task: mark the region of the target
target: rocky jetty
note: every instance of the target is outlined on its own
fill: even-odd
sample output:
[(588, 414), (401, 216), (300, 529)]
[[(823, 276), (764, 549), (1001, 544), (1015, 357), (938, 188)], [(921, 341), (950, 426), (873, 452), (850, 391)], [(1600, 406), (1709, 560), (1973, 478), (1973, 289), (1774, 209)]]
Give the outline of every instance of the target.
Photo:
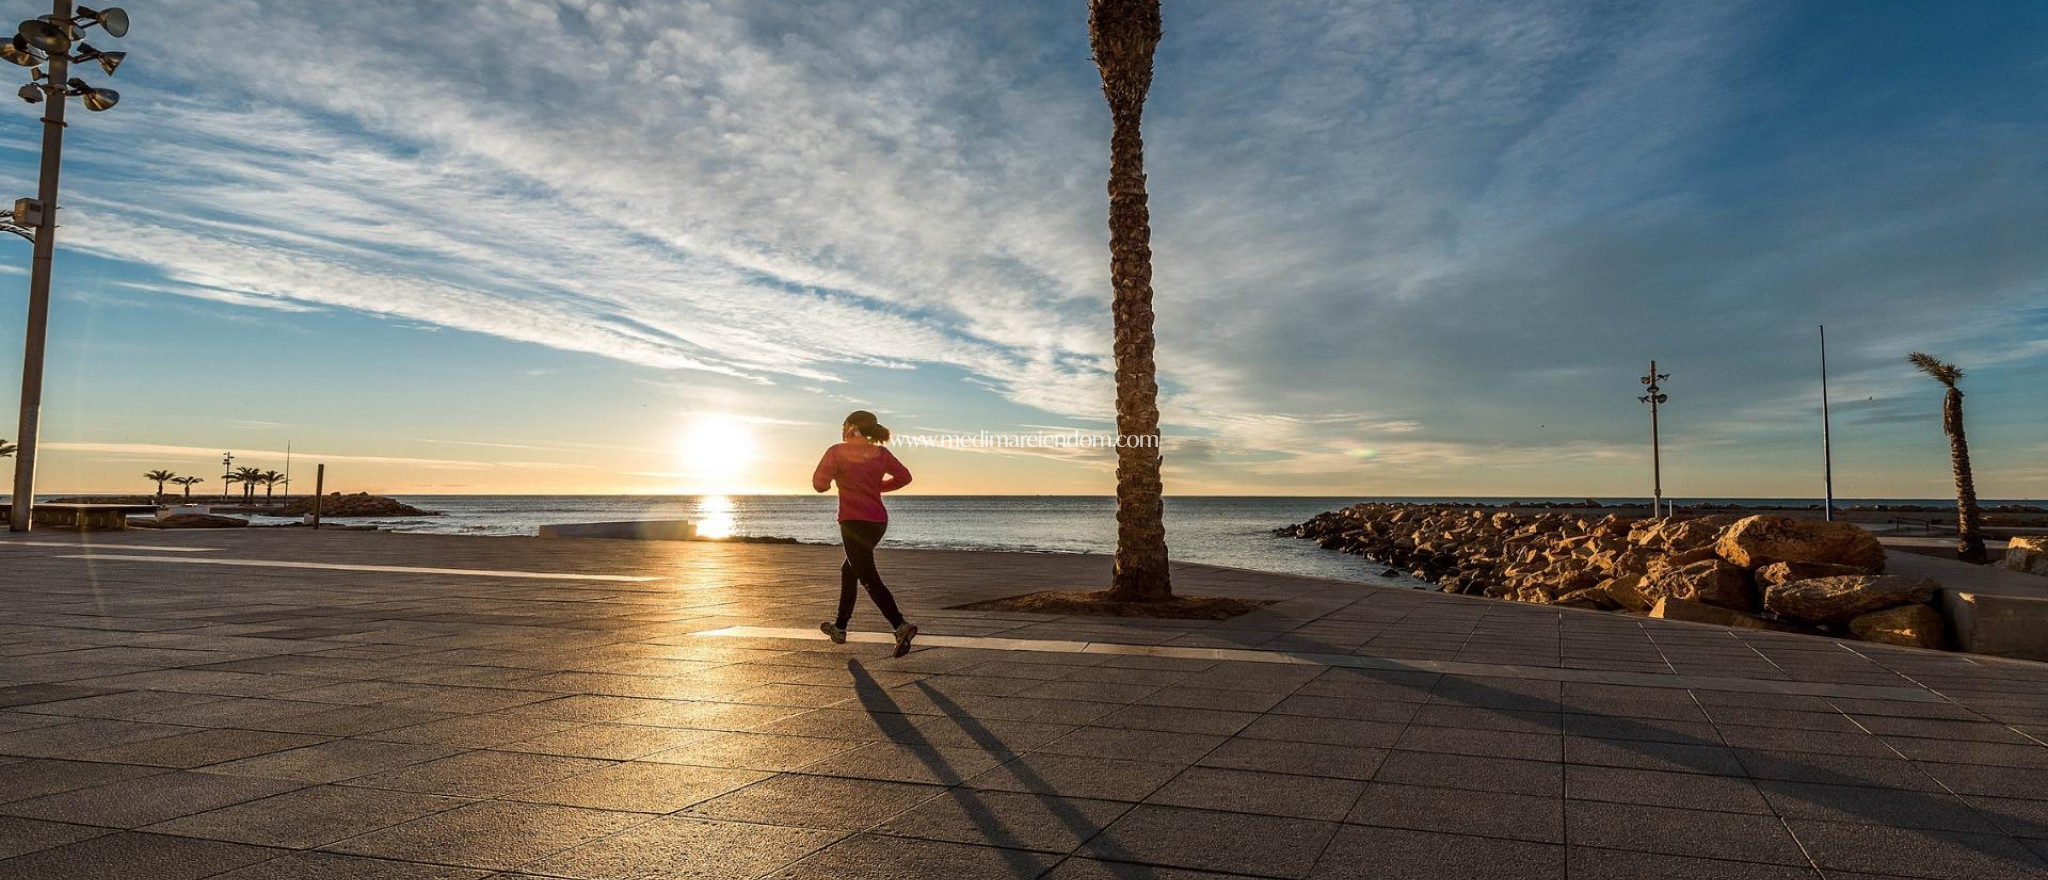
[(248, 520), (232, 517), (204, 514), (177, 514), (154, 519), (132, 519), (129, 526), (137, 528), (160, 529), (241, 528), (250, 525)]
[(1595, 519), (1559, 512), (1530, 514), (1446, 506), (1371, 503), (1325, 513), (1275, 533), (1316, 541), (1320, 546), (1379, 560), (1453, 593), (1753, 628), (1812, 632), (1924, 647), (1945, 647), (1947, 625), (1931, 602), (1938, 585), (1926, 580), (1884, 576), (1885, 552), (1875, 537), (1853, 524), (1765, 515), (1627, 519), (1613, 515)]
[[(344, 494), (336, 492), (320, 498), (322, 518), (435, 516), (440, 514), (414, 507), (391, 498), (364, 493)], [(291, 501), (274, 515), (297, 516), (313, 512), (314, 498), (307, 497)]]

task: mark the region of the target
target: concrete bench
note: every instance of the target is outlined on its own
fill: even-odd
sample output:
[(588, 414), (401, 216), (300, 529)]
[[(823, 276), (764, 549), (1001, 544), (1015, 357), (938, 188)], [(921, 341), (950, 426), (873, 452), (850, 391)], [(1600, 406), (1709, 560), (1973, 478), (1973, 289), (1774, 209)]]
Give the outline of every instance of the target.
[(609, 539), (686, 541), (696, 539), (695, 523), (691, 521), (625, 521), (610, 522), (541, 525), (538, 534), (544, 538), (602, 538)]
[(126, 530), (127, 517), (132, 514), (147, 514), (156, 512), (157, 508), (152, 505), (95, 504), (80, 503), (42, 503), (32, 507), (31, 521), (34, 526), (79, 530)]

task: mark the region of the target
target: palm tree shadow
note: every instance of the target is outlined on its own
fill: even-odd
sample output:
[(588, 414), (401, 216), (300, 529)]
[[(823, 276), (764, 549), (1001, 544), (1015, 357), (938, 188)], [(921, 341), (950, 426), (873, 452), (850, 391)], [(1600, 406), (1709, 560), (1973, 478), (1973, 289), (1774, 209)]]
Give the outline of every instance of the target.
[[(1092, 844), (1092, 855), (1114, 860), (1135, 859), (1106, 832), (1106, 823), (1100, 827), (1056, 792), (1051, 783), (1029, 767), (1014, 761), (1020, 754), (954, 701), (922, 682), (915, 683), (919, 690), (967, 734), (978, 749), (1009, 757), (1004, 764), (1030, 789), (1029, 793), (1041, 797), (1059, 822), (1079, 843), (1061, 856), (1070, 857)], [(971, 818), (985, 843), (998, 849), (1018, 877), (1036, 877), (1042, 870), (1036, 858), (1001, 820), (984, 808), (979, 791), (965, 786), (966, 776), (958, 776), (937, 754), (922, 750), (936, 747), (914, 726), (890, 740), (917, 748), (920, 759), (935, 775), (949, 784), (948, 794)], [(857, 659), (848, 659), (845, 665), (854, 679), (856, 693), (864, 709), (880, 722), (882, 714), (904, 716), (901, 706)], [(1118, 867), (1128, 869), (1119, 876), (1136, 880), (1158, 876), (1151, 866), (1130, 862)]]
[[(1728, 754), (1750, 782), (1784, 782), (1804, 786), (1801, 798), (1845, 816), (1859, 817), (1866, 824), (1906, 831), (1929, 839), (1929, 843), (1961, 843), (1980, 854), (2038, 871), (2041, 863), (1994, 818), (1958, 797), (1948, 802), (1921, 790), (1883, 788), (1896, 812), (1935, 816), (1961, 809), (1975, 816), (1983, 830), (1973, 834), (1899, 825), (1892, 811), (1870, 796), (1873, 787), (1870, 781), (1790, 757), (1801, 753), (1739, 747), (1635, 719), (1586, 708), (1567, 700), (1533, 696), (1489, 685), (1472, 676), (1437, 672), (1427, 687), (1415, 683), (1413, 672), (1435, 672), (1422, 666), (1410, 667), (1398, 660), (1376, 660), (1392, 669), (1351, 667), (1356, 674), (1426, 694), (1422, 703), (1471, 708), (1512, 720), (1517, 712), (1550, 712), (1599, 718), (1606, 730), (1596, 736), (1580, 735), (1651, 759), (1644, 769), (1656, 769), (1655, 763), (1684, 768), (1699, 775), (1727, 777), (1727, 771), (1708, 756)], [(1743, 753), (1769, 750), (1790, 773), (1760, 778), (1742, 757)], [(1329, 654), (1350, 656), (1350, 652), (1332, 645)], [(1769, 805), (1773, 813), (1783, 818), (1802, 818), (1783, 815), (1775, 803)], [(2010, 848), (1991, 844), (1994, 838), (2010, 843)], [(1457, 685), (1447, 691), (1442, 685), (1449, 680)], [(1403, 673), (1373, 677), (1374, 672)], [(1690, 747), (1685, 749), (1662, 748), (1671, 745)]]

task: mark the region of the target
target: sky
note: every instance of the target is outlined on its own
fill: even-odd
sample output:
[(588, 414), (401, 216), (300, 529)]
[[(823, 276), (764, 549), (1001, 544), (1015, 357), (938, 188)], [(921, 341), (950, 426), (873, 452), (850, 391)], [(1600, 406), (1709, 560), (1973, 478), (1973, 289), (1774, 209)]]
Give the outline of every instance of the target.
[[(67, 136), (39, 490), (143, 491), (154, 467), (217, 478), (221, 460), (283, 470), (288, 443), (298, 492), (321, 461), (332, 489), (421, 494), (799, 492), (848, 409), (870, 408), (899, 434), (1113, 430), (1105, 179), (1109, 122), (1086, 40), (1086, 3), (925, 0), (754, 2), (132, 0), (130, 36), (87, 41), (131, 53), (117, 75), (78, 74), (122, 91), (118, 108), (74, 115)], [(1822, 489), (1816, 325), (1827, 325), (1837, 496), (1939, 497), (1952, 491), (1938, 385), (1905, 362), (1918, 349), (1961, 364), (1978, 489), (1985, 498), (2048, 498), (2048, 6), (2021, 3), (1168, 1), (1144, 127), (1152, 216), (1166, 489), (1175, 494), (1636, 497), (1650, 491), (1649, 422), (1638, 379), (1655, 358), (1671, 399), (1661, 414), (1664, 491), (1677, 497), (1811, 497)], [(1109, 451), (900, 448), (923, 493), (1108, 494), (1114, 485)], [(14, 412), (29, 248), (0, 241), (0, 406)], [(36, 187), (37, 108), (0, 112), (0, 179), (24, 196)]]

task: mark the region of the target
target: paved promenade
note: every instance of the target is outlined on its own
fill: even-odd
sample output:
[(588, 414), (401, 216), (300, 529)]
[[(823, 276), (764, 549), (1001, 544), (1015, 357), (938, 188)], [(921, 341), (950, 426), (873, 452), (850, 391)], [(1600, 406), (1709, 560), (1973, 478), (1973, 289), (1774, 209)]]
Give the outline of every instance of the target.
[[(1041, 589), (1100, 587), (1107, 577), (1102, 557), (884, 550), (883, 568), (926, 635), (911, 656), (892, 660), (878, 633), (841, 648), (815, 632), (837, 595), (834, 548), (436, 537), (299, 531), (125, 534), (0, 536), (0, 880), (405, 880), (685, 878), (1454, 878), (2048, 878), (2048, 666), (1194, 566), (1176, 569), (1180, 592), (1278, 600), (1265, 610), (1224, 622), (1146, 621), (953, 611), (945, 607)], [(854, 628), (882, 628), (864, 604)]]

